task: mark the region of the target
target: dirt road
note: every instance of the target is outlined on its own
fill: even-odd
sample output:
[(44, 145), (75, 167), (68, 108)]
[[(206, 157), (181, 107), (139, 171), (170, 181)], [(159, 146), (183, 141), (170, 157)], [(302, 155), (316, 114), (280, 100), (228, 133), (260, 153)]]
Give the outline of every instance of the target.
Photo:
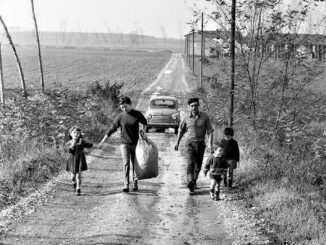
[[(1, 244), (128, 244), (232, 244), (233, 239), (225, 232), (224, 219), (219, 208), (223, 201), (212, 201), (209, 197), (209, 180), (200, 175), (198, 183), (199, 188), (194, 196), (190, 196), (186, 187), (186, 165), (182, 146), (178, 152), (173, 150), (176, 137), (172, 130), (164, 132), (149, 131), (148, 136), (157, 144), (159, 151), (159, 177), (149, 180), (139, 181), (139, 190), (135, 192), (123, 193), (122, 173), (118, 133), (108, 140), (105, 150), (93, 150), (88, 158), (89, 170), (83, 173), (81, 196), (75, 196), (67, 173), (62, 174), (44, 205), (37, 207), (35, 211), (10, 228), (6, 236), (2, 238)], [(151, 94), (158, 92), (177, 96), (183, 108), (185, 108), (185, 95), (197, 86), (186, 82), (184, 75), (185, 68), (180, 55), (174, 54), (170, 61), (157, 78), (143, 93), (136, 107), (142, 111), (146, 109), (148, 98)]]

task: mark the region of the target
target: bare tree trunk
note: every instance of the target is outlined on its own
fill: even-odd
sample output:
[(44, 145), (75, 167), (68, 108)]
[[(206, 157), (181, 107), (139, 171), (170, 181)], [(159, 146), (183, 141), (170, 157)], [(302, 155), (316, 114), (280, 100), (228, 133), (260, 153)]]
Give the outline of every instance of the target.
[(2, 58), (1, 47), (2, 49), (2, 44), (0, 41), (0, 97), (1, 107), (3, 108), (5, 104), (4, 97), (4, 82), (3, 73)]
[(161, 30), (164, 41), (164, 46), (166, 51), (166, 34), (165, 27), (162, 25), (161, 24), (160, 30)]
[[(277, 115), (274, 128), (274, 137), (276, 134), (277, 129), (278, 131), (281, 116), (284, 104), (285, 98), (285, 93), (286, 87), (288, 83), (289, 79), (288, 75), (288, 71), (290, 64), (290, 60), (291, 54), (288, 54), (288, 59), (286, 63), (285, 72), (283, 79), (282, 84), (281, 96), (279, 104), (278, 109)], [(289, 53), (291, 53), (290, 50)]]
[(26, 89), (24, 77), (22, 68), (17, 52), (12, 40), (12, 39), (6, 25), (5, 24), (3, 20), (1, 14), (0, 17), (0, 21), (3, 26), (10, 44), (14, 53), (19, 71), (21, 80), (22, 92), (23, 96), (27, 97), (26, 90)]
[(42, 91), (44, 94), (44, 79), (43, 66), (42, 61), (41, 50), (39, 36), (38, 27), (36, 19), (34, 6), (34, 2), (35, 1), (31, 0), (31, 4), (32, 8), (33, 18), (35, 26), (36, 36), (38, 48), (39, 63), (41, 76), (41, 83)]

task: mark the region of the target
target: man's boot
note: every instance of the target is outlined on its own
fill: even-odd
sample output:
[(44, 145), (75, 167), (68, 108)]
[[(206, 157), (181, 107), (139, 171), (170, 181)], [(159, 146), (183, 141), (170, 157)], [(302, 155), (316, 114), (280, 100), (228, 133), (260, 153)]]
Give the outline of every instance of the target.
[(195, 172), (194, 177), (194, 181), (195, 185), (194, 183), (194, 189), (199, 189), (197, 186), (197, 182), (198, 176), (199, 174)]
[(196, 181), (193, 180), (189, 181), (188, 186), (190, 194), (193, 194), (195, 189), (195, 182)]
[(194, 193), (195, 187), (195, 181), (194, 174), (192, 173), (188, 173), (187, 176), (188, 185), (187, 186), (189, 189), (190, 193)]

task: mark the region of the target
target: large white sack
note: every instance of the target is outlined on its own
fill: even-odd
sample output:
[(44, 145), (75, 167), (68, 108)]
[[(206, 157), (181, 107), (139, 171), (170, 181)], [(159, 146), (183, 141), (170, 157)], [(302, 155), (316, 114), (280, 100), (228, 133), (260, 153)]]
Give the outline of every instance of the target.
[(144, 132), (141, 132), (140, 135), (136, 148), (136, 153), (135, 172), (138, 179), (148, 179), (153, 178), (158, 176), (158, 149), (154, 142), (147, 137)]

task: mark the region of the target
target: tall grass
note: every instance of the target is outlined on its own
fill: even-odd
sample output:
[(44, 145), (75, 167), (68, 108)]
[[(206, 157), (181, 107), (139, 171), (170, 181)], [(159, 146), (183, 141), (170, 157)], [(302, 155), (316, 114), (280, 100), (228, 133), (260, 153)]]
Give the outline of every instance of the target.
[[(285, 116), (281, 118), (280, 128), (276, 133), (275, 129), (275, 120), (277, 108), (280, 98), (278, 90), (269, 85), (276, 81), (275, 76), (276, 72), (270, 73), (266, 69), (266, 81), (262, 82), (260, 86), (266, 86), (268, 93), (263, 93), (257, 106), (256, 121), (253, 125), (252, 116), (249, 109), (250, 105), (246, 88), (241, 82), (242, 77), (238, 77), (235, 99), (234, 120), (235, 138), (239, 143), (241, 149), (240, 166), (236, 171), (235, 183), (248, 202), (258, 207), (258, 217), (265, 220), (266, 232), (273, 232), (273, 236), (277, 236), (278, 244), (294, 244), (316, 245), (326, 244), (326, 148), (326, 140), (325, 95), (304, 89), (305, 93), (296, 97), (288, 104), (284, 106)], [(197, 91), (197, 96), (205, 99), (208, 105), (205, 107), (213, 119), (223, 119), (215, 120), (216, 138), (221, 138), (222, 128), (226, 126), (228, 113), (228, 97), (229, 93), (227, 81), (228, 73), (222, 61), (212, 67), (213, 74), (205, 80), (203, 91)], [(209, 70), (204, 74), (209, 74)]]
[[(29, 105), (34, 109), (26, 111), (35, 115), (42, 114), (43, 118), (52, 119), (44, 128), (40, 129), (39, 124), (31, 115), (24, 115), (21, 120), (21, 125), (30, 125), (29, 130), (38, 131), (38, 135), (30, 131), (23, 138), (19, 127), (13, 127), (2, 129), (0, 136), (0, 209), (7, 205), (14, 204), (19, 198), (29, 194), (41, 184), (46, 182), (59, 173), (66, 165), (67, 154), (62, 143), (58, 144), (55, 142), (66, 140), (62, 138), (55, 138), (58, 126), (53, 118), (51, 114), (43, 114), (50, 113), (54, 110), (65, 119), (66, 135), (68, 129), (73, 125), (80, 124), (87, 138), (92, 142), (98, 142), (112, 122), (118, 108), (117, 103), (122, 85), (114, 84), (108, 82), (101, 85), (97, 83), (92, 84), (87, 90), (78, 92), (74, 91), (48, 91), (46, 95), (38, 96), (37, 94), (30, 98), (30, 102), (35, 100), (36, 105), (39, 103), (38, 98), (46, 101), (52, 109), (45, 112), (43, 107)], [(84, 112), (80, 115), (77, 108), (82, 108)], [(57, 103), (58, 99), (57, 94), (60, 94), (60, 104)], [(22, 104), (14, 105), (13, 108), (26, 105)], [(48, 142), (48, 138), (55, 139), (54, 141)]]
[(13, 137), (5, 139), (1, 138), (0, 149), (0, 170), (1, 192), (5, 196), (11, 196), (12, 200), (26, 194), (31, 190), (35, 188), (40, 184), (45, 182), (57, 174), (62, 167), (65, 160), (63, 153), (53, 148), (49, 148), (34, 140), (22, 141), (19, 139)]
[[(322, 135), (318, 129), (317, 124), (313, 123), (315, 134), (293, 143), (291, 147), (287, 146), (281, 146), (274, 142), (258, 135), (254, 132), (249, 132), (242, 127), (237, 134), (242, 147), (241, 167), (237, 176), (238, 183), (248, 192), (252, 199), (261, 209), (261, 217), (269, 221), (280, 241), (290, 244), (326, 244), (325, 234), (326, 230), (326, 190), (324, 185), (326, 171), (325, 158), (318, 156), (314, 150), (314, 144)], [(306, 136), (309, 132), (303, 132)]]

